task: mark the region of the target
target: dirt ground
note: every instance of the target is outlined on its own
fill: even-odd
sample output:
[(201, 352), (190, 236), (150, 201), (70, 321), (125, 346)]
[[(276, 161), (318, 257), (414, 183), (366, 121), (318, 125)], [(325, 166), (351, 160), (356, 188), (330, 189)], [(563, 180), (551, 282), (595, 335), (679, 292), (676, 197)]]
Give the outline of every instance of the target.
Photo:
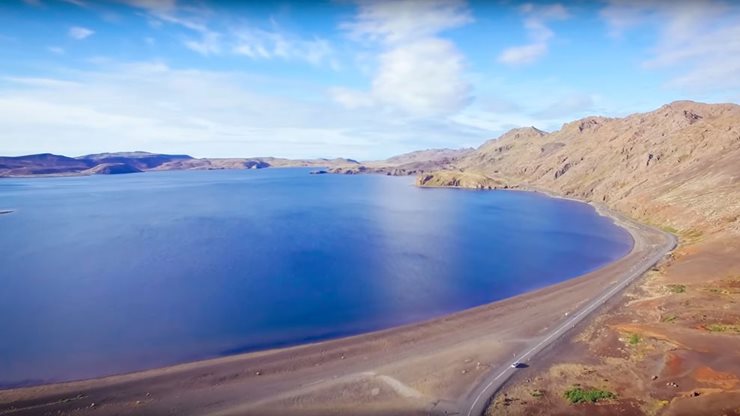
[[(523, 372), (499, 393), (487, 411), (491, 415), (740, 415), (740, 239), (735, 235), (721, 232), (708, 236), (693, 232), (680, 236), (682, 243), (669, 260), (650, 272), (622, 298), (620, 302), (594, 319), (578, 333), (551, 350), (536, 367)], [(566, 391), (577, 387), (612, 392), (616, 398), (589, 403), (571, 404), (564, 396)]]

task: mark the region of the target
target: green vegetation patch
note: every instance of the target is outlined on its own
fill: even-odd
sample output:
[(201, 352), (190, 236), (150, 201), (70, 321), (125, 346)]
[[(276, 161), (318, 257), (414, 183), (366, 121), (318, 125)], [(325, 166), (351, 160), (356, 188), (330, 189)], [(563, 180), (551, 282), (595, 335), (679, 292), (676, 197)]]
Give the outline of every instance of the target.
[(661, 320), (662, 322), (666, 322), (668, 323), (673, 322), (677, 319), (677, 315), (673, 314), (667, 314), (669, 315), (665, 315)]
[(578, 387), (565, 391), (564, 396), (571, 404), (586, 403), (595, 403), (602, 400), (608, 400), (616, 398), (615, 394), (606, 390), (592, 389), (583, 389)]
[(704, 327), (711, 332), (732, 333), (740, 333), (740, 325), (728, 324), (709, 324)]
[(671, 284), (666, 286), (666, 288), (669, 292), (674, 293), (685, 293), (686, 289), (686, 285), (676, 284)]
[(671, 226), (665, 225), (659, 227), (666, 232), (674, 234), (678, 234), (679, 232), (677, 229)]
[(628, 341), (630, 345), (637, 345), (641, 340), (640, 336), (637, 334), (631, 334)]
[(700, 231), (695, 229), (690, 229), (684, 232), (684, 236), (689, 239), (696, 239), (700, 238), (703, 234), (704, 233)]
[(544, 394), (545, 393), (541, 390), (534, 390), (530, 392), (531, 396), (535, 398), (541, 398)]

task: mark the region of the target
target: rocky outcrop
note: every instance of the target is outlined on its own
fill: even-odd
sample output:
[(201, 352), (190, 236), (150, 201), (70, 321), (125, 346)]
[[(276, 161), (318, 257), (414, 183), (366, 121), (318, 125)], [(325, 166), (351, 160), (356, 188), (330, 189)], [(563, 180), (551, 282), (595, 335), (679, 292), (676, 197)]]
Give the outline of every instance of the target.
[(81, 172), (84, 174), (121, 174), (138, 173), (143, 171), (139, 169), (126, 163), (102, 163), (92, 168)]
[(417, 176), (416, 185), (424, 187), (452, 187), (472, 189), (509, 189), (514, 187), (507, 184), (502, 181), (493, 179), (484, 175), (469, 172), (451, 171), (437, 171), (437, 172), (421, 174)]
[(356, 162), (351, 165), (342, 165), (332, 168), (330, 173), (343, 174), (352, 174), (371, 173), (388, 175), (393, 176), (406, 176), (419, 174), (444, 169), (454, 169), (456, 161), (471, 153), (474, 149), (467, 148), (463, 149), (430, 149), (412, 152), (395, 156), (385, 160), (364, 162), (360, 164)]
[(411, 152), (391, 157), (381, 162), (386, 165), (391, 166), (396, 166), (409, 165), (421, 163), (427, 164), (431, 162), (449, 163), (462, 157), (475, 150), (471, 148), (453, 149), (443, 148), (445, 149), (429, 149)]

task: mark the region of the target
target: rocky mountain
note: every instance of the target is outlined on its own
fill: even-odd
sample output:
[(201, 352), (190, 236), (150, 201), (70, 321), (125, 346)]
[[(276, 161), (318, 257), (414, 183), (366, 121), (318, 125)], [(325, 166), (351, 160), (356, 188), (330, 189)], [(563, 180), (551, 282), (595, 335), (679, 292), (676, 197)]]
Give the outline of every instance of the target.
[(115, 174), (138, 173), (143, 171), (135, 167), (130, 164), (124, 163), (101, 163), (87, 170), (80, 172), (83, 174)]
[(82, 172), (95, 166), (94, 162), (87, 160), (83, 160), (46, 153), (33, 155), (14, 157), (0, 157), (0, 177), (5, 176), (20, 176), (68, 174), (70, 172)]
[(155, 168), (155, 170), (210, 170), (233, 169), (258, 169), (272, 167), (323, 167), (348, 166), (356, 165), (359, 163), (351, 159), (340, 158), (332, 159), (289, 159), (269, 157), (259, 157), (257, 158), (205, 158), (197, 159), (191, 158), (187, 159), (170, 161)]
[(635, 218), (684, 230), (697, 227), (717, 229), (729, 228), (740, 231), (740, 106), (732, 104), (705, 104), (680, 100), (648, 113), (635, 114), (622, 118), (589, 117), (566, 124), (558, 131), (547, 133), (531, 127), (513, 130), (496, 139), (487, 141), (477, 149), (455, 162), (456, 167), (440, 174), (427, 174), (418, 180), (421, 185), (461, 186), (447, 184), (456, 176), (468, 178), (466, 187), (479, 187), (478, 183), (468, 181), (473, 173), (488, 187), (490, 178), (504, 186), (546, 190), (563, 195), (606, 204)]
[(455, 162), (475, 150), (471, 148), (457, 149), (444, 149), (431, 149), (416, 151), (395, 156), (388, 159), (377, 161), (370, 161), (348, 165), (341, 165), (331, 170), (332, 173), (346, 174), (369, 173), (377, 173), (398, 176), (412, 175), (442, 169), (450, 169), (455, 167)]
[(132, 172), (150, 170), (165, 164), (180, 161), (192, 160), (193, 158), (187, 155), (178, 155), (158, 154), (138, 151), (140, 152), (128, 152), (106, 153), (87, 155), (78, 157), (77, 159), (86, 160), (98, 164), (122, 164), (128, 166)]
[(351, 159), (315, 159), (295, 160), (269, 157), (257, 158), (196, 158), (186, 155), (173, 155), (142, 152), (119, 152), (86, 155), (74, 158), (50, 154), (44, 154), (14, 157), (0, 157), (0, 177), (25, 176), (36, 176), (45, 175), (49, 176), (70, 175), (115, 174), (134, 173), (148, 171), (180, 170), (258, 169), (272, 167), (322, 167), (351, 166), (359, 163)]

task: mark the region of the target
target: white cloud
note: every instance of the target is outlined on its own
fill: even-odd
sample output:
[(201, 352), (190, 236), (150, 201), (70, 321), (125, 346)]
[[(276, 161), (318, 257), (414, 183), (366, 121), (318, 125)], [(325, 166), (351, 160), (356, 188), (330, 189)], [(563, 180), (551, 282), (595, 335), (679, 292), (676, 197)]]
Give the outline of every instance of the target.
[(82, 40), (87, 38), (95, 33), (93, 30), (83, 27), (78, 26), (74, 26), (69, 29), (68, 34), (71, 38), (78, 40)]
[(351, 39), (379, 47), (377, 62), (370, 89), (366, 92), (337, 88), (330, 91), (336, 101), (350, 108), (374, 106), (395, 110), (417, 117), (427, 117), (451, 114), (465, 107), (470, 101), (470, 86), (464, 76), (465, 59), (452, 42), (438, 36), (442, 31), (463, 25), (472, 21), (469, 11), (462, 1), (422, 1), (409, 0), (405, 1), (358, 1), (359, 10), (354, 19), (341, 25)]
[(65, 51), (63, 48), (55, 46), (50, 46), (46, 49), (52, 53), (58, 55), (62, 55), (66, 52)]
[(304, 61), (314, 65), (319, 65), (326, 62), (335, 68), (339, 65), (334, 57), (334, 52), (330, 43), (326, 40), (321, 38), (303, 39), (282, 31), (278, 27), (271, 31), (250, 27), (242, 27), (234, 30), (233, 34), (235, 38), (233, 53), (255, 59), (272, 59), (295, 60)]
[(499, 62), (512, 65), (525, 64), (533, 63), (547, 52), (548, 48), (547, 44), (543, 42), (544, 43), (538, 43), (508, 48), (503, 51), (499, 57)]
[(342, 87), (333, 87), (329, 89), (329, 94), (332, 99), (345, 107), (349, 109), (354, 109), (370, 107), (374, 106), (374, 101), (367, 93)]
[(83, 8), (88, 6), (86, 2), (79, 0), (61, 0), (63, 1), (70, 4), (80, 7), (84, 7)]
[(392, 107), (396, 106), (421, 115), (429, 115), (453, 113), (462, 108), (469, 102), (470, 88), (462, 76), (464, 65), (464, 58), (450, 41), (436, 38), (424, 38), (387, 51), (381, 54), (379, 70), (372, 84), (372, 94), (379, 103)]
[(65, 79), (5, 77), (0, 84), (0, 123), (3, 127), (2, 147), (7, 154), (35, 153), (45, 151), (72, 155), (114, 150), (143, 150), (226, 157), (269, 155), (288, 157), (344, 156), (362, 159), (376, 159), (419, 147), (455, 146), (455, 142), (476, 143), (488, 134), (475, 128), (446, 120), (419, 120), (400, 117), (382, 117), (382, 112), (349, 110), (321, 97), (304, 94), (299, 98), (289, 97), (287, 92), (310, 91), (310, 85), (286, 85), (285, 80), (241, 73), (172, 68), (161, 62), (121, 63), (105, 62), (95, 71), (76, 72), (64, 69)]
[(602, 10), (601, 15), (607, 23), (611, 34), (620, 37), (632, 28), (645, 27), (655, 28), (657, 35), (657, 41), (650, 51), (652, 56), (643, 62), (645, 68), (653, 70), (666, 69), (679, 74), (670, 79), (668, 86), (693, 92), (720, 91), (740, 87), (740, 27), (737, 23), (740, 18), (740, 5), (713, 0), (700, 2), (684, 1), (671, 2), (622, 0), (612, 1)]
[(71, 81), (48, 78), (20, 77), (3, 77), (2, 79), (11, 83), (34, 87), (55, 88), (80, 86), (80, 84)]
[(498, 57), (499, 62), (510, 65), (521, 65), (530, 64), (536, 61), (547, 53), (549, 48), (549, 43), (555, 34), (545, 25), (546, 21), (567, 19), (569, 14), (566, 8), (560, 4), (544, 5), (536, 5), (528, 3), (521, 6), (520, 10), (526, 17), (524, 21), (524, 26), (531, 41), (530, 43), (505, 49)]
[(182, 41), (185, 47), (205, 56), (218, 55), (226, 52), (254, 59), (278, 59), (307, 62), (314, 65), (327, 64), (336, 70), (339, 66), (330, 42), (320, 37), (303, 38), (283, 30), (271, 19), (271, 29), (264, 29), (232, 21), (226, 25), (228, 29), (214, 30), (209, 20), (229, 21), (229, 17), (219, 15), (204, 5), (182, 7), (174, 1), (154, 0), (122, 0), (131, 6), (146, 10), (151, 24), (155, 27), (161, 27), (164, 23), (180, 26), (194, 32), (195, 38), (189, 38)]
[(461, 26), (473, 21), (464, 1), (456, 0), (413, 0), (393, 1), (361, 0), (357, 2), (359, 11), (354, 20), (344, 23), (340, 26), (348, 32), (350, 36), (358, 40), (367, 39), (375, 41), (396, 42), (434, 36), (441, 31)]
[(183, 43), (186, 47), (205, 56), (221, 53), (220, 34), (213, 32), (204, 32), (200, 40), (187, 40)]
[(162, 13), (169, 12), (173, 11), (176, 7), (176, 0), (117, 0), (121, 3), (127, 4), (127, 5), (147, 10), (153, 13)]

